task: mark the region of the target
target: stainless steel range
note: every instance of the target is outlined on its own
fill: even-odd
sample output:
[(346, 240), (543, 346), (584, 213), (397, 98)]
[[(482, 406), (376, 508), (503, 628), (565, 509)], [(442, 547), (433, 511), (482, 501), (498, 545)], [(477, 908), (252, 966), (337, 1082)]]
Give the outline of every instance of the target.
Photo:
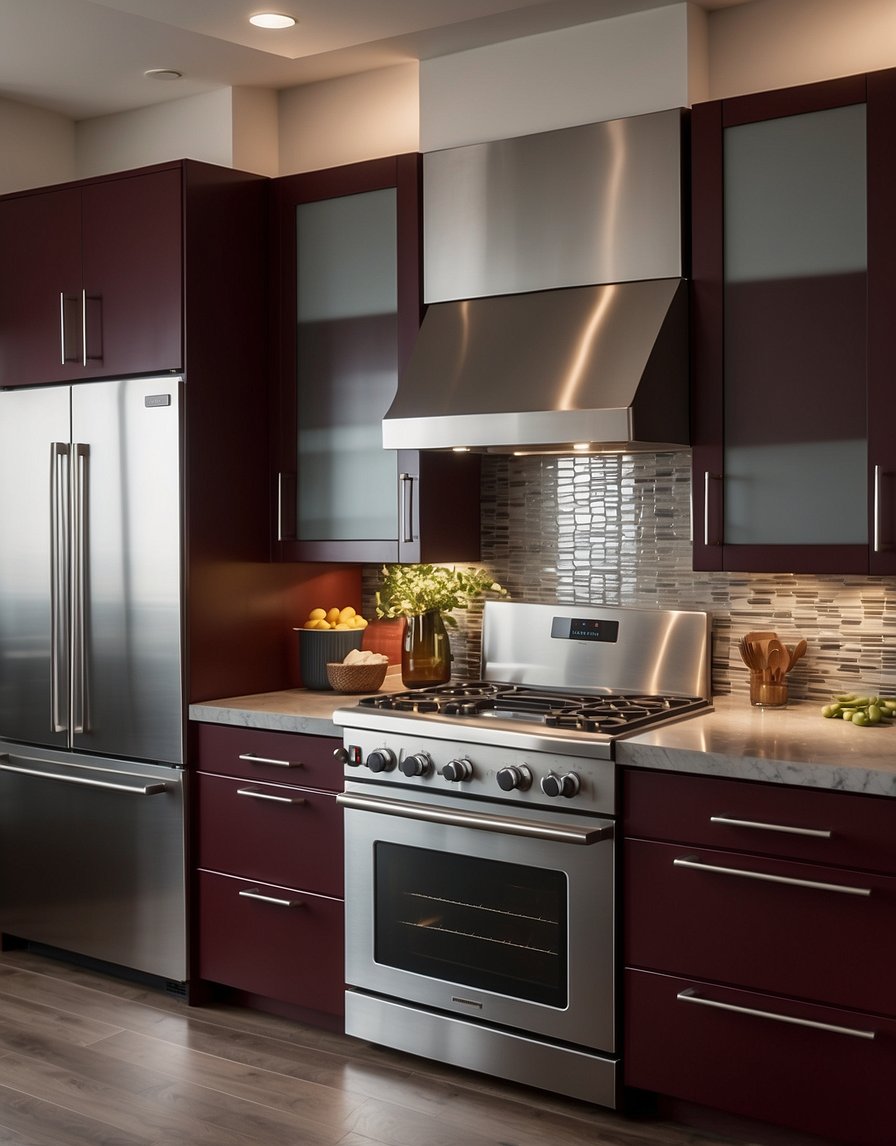
[(710, 708), (710, 618), (701, 612), (487, 602), (484, 613), (481, 679), (398, 693), (380, 693), (334, 713), (334, 722), (344, 727), (345, 807), (346, 1033), (377, 1043), (612, 1107), (621, 1077), (617, 993), (615, 741), (665, 721), (682, 719)]

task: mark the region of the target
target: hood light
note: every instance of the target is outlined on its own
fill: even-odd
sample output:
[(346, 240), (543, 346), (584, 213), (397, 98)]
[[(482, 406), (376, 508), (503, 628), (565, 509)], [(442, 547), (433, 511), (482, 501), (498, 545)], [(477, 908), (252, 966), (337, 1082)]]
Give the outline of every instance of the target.
[(176, 70), (170, 69), (149, 69), (144, 72), (144, 77), (150, 79), (162, 81), (174, 81), (182, 78), (182, 73)]
[(296, 19), (290, 16), (283, 14), (267, 12), (261, 12), (253, 15), (249, 17), (249, 22), (255, 26), (267, 29), (284, 29), (292, 27), (297, 23)]

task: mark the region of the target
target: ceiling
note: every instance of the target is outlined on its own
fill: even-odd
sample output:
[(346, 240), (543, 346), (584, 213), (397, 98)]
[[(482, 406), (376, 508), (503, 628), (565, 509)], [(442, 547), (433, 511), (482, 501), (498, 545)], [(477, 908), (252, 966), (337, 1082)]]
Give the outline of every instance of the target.
[[(230, 86), (258, 86), (276, 90), (415, 60), (425, 59), (502, 41), (673, 4), (681, 0), (275, 0), (268, 6), (258, 0), (0, 0), (0, 98), (32, 105), (78, 120), (115, 113)], [(297, 26), (282, 32), (260, 30), (248, 24), (248, 15), (265, 9), (296, 16)], [(182, 72), (181, 79), (165, 81), (144, 76), (151, 68)], [(702, 8), (715, 9), (745, 3), (749, 0), (695, 0)]]

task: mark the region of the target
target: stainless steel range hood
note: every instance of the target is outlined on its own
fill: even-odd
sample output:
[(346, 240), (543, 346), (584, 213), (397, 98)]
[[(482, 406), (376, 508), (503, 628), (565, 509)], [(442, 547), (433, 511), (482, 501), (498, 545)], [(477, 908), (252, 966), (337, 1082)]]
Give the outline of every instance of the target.
[(673, 110), (430, 153), (424, 156), (424, 256), (426, 313), (413, 354), (383, 424), (384, 447), (517, 452), (675, 450), (689, 443), (687, 286), (683, 279), (683, 109)]
[(502, 453), (594, 451), (654, 451), (680, 448), (688, 443), (687, 285), (678, 278), (590, 286), (433, 304), (428, 311), (411, 359), (382, 427), (385, 448), (467, 449)]

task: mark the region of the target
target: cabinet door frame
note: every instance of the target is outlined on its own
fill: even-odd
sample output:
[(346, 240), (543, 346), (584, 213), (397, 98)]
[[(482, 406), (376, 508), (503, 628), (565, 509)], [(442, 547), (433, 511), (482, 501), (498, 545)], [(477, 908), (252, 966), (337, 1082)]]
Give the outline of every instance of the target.
[[(891, 365), (896, 357), (896, 332), (891, 319), (896, 278), (896, 227), (892, 219), (892, 189), (896, 184), (896, 145), (896, 70), (698, 104), (692, 110), (692, 443), (693, 566), (695, 570), (772, 571), (827, 573), (896, 573), (896, 452), (892, 433), (886, 431), (887, 391), (892, 395)], [(867, 102), (868, 110), (868, 361), (866, 382), (869, 408), (868, 492), (868, 544), (725, 545), (722, 479), (724, 470), (724, 130), (729, 127)], [(880, 518), (874, 520), (876, 499)]]

